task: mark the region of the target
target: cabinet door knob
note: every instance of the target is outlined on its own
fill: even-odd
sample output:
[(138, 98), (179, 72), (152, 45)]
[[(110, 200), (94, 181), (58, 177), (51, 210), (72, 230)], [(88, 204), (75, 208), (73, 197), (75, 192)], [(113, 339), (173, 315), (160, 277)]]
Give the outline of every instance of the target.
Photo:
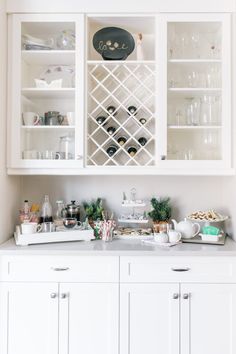
[(178, 293), (174, 293), (173, 295), (173, 299), (178, 299), (179, 298), (179, 294)]
[(66, 293), (62, 293), (60, 297), (62, 298), (60, 299), (64, 299), (68, 296), (67, 295)]
[(84, 157), (81, 155), (77, 155), (76, 158), (78, 160), (80, 160)]
[(55, 293), (51, 293), (50, 296), (53, 300), (54, 299), (57, 297), (57, 294)]
[(189, 300), (189, 294), (188, 293), (184, 293), (183, 295), (183, 299), (187, 300), (188, 298)]

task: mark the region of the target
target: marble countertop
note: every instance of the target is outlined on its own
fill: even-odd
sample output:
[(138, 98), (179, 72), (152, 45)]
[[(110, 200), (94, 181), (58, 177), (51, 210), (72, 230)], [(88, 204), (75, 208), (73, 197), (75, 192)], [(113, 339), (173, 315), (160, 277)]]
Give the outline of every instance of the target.
[(227, 238), (224, 246), (209, 245), (203, 244), (190, 244), (184, 243), (171, 247), (162, 247), (144, 243), (138, 240), (114, 240), (108, 244), (99, 240), (87, 242), (82, 241), (76, 242), (70, 242), (47, 244), (24, 246), (16, 246), (14, 239), (13, 238), (0, 245), (0, 255), (70, 255), (81, 255), (126, 256), (196, 256), (236, 256), (236, 243), (231, 238)]

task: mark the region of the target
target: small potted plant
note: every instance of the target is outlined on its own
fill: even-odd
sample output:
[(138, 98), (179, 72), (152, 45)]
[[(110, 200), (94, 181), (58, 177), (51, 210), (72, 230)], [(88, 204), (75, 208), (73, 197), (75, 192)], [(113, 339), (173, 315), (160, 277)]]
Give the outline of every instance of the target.
[(171, 216), (171, 213), (170, 198), (162, 198), (158, 199), (154, 197), (151, 200), (151, 204), (153, 209), (148, 213), (149, 217), (153, 220), (153, 228), (154, 232), (161, 232), (159, 231), (167, 232), (168, 226), (168, 222)]
[(90, 226), (94, 228), (95, 224), (95, 222), (104, 220), (103, 219), (103, 215), (104, 209), (102, 205), (102, 199), (100, 198), (95, 199), (97, 200), (93, 200), (89, 202), (85, 201), (84, 200), (83, 205), (85, 212), (86, 216), (90, 225)]

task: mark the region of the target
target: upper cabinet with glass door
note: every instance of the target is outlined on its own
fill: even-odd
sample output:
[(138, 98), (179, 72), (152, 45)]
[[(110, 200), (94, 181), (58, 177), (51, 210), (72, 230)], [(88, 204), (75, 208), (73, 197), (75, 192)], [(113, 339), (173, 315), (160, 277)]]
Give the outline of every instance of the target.
[(229, 15), (191, 15), (167, 15), (161, 18), (161, 25), (165, 34), (165, 38), (162, 42), (162, 47), (160, 56), (163, 69), (161, 83), (164, 89), (160, 97), (162, 120), (162, 131), (165, 135), (160, 144), (161, 156), (160, 166), (164, 168), (191, 169), (197, 168), (202, 170), (211, 169), (230, 169), (231, 163), (230, 123), (231, 119), (230, 104), (231, 106), (230, 89), (231, 84), (230, 77), (230, 24)]
[(67, 15), (13, 15), (10, 24), (11, 41), (10, 52), (10, 61), (11, 59), (9, 109), (11, 118), (9, 153), (9, 167), (28, 168), (54, 168), (83, 167), (83, 91), (81, 87), (83, 83), (83, 17)]

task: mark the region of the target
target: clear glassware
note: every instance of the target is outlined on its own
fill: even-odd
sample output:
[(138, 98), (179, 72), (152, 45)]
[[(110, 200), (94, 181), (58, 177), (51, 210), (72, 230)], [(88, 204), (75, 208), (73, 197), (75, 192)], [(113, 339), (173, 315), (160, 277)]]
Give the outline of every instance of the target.
[(219, 98), (215, 96), (204, 95), (201, 99), (200, 112), (200, 124), (203, 125), (219, 125), (220, 107), (219, 101), (220, 102)]
[(187, 86), (190, 88), (194, 88), (198, 87), (199, 83), (199, 75), (197, 71), (193, 70), (191, 71), (187, 74)]
[(73, 159), (73, 155), (71, 151), (72, 149), (72, 137), (68, 136), (62, 136), (61, 138), (60, 136), (59, 151), (60, 159), (64, 159), (66, 160)]
[(65, 206), (63, 201), (62, 200), (58, 200), (56, 201), (57, 207), (57, 208), (54, 219), (54, 222), (56, 226), (63, 226), (63, 220), (65, 216)]
[(47, 195), (45, 195), (43, 205), (42, 203), (41, 213), (41, 217), (40, 219), (41, 223), (46, 222), (51, 222), (53, 221), (52, 216), (52, 206), (49, 200), (49, 196)]
[(56, 43), (57, 49), (64, 50), (74, 50), (75, 48), (75, 32), (72, 30), (63, 30), (56, 39)]
[(183, 59), (188, 58), (189, 56), (189, 39), (190, 41), (189, 34), (186, 32), (182, 32), (180, 35), (180, 58)]
[(194, 98), (195, 97), (187, 97), (186, 100), (186, 117), (187, 125), (190, 125), (195, 126), (199, 125), (200, 104), (199, 100)]
[(206, 37), (208, 44), (208, 54), (209, 58), (214, 59), (220, 59), (221, 53), (221, 38), (219, 33), (215, 32), (208, 32), (207, 34), (206, 32)]
[(192, 33), (190, 37), (191, 43), (191, 57), (194, 59), (200, 59), (201, 57), (200, 40), (200, 33), (196, 31), (192, 32)]

